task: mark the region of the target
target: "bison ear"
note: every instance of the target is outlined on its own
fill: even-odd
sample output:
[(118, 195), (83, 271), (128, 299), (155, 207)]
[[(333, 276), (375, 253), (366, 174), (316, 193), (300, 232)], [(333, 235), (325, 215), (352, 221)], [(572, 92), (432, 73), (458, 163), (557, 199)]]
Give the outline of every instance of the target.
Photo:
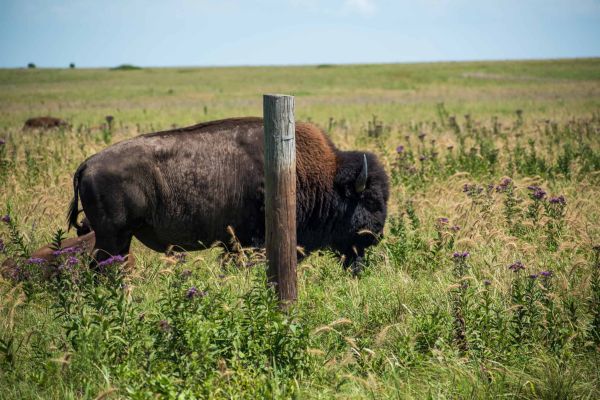
[(363, 154), (363, 163), (361, 171), (355, 182), (355, 189), (357, 193), (361, 193), (365, 190), (368, 176), (368, 165), (367, 161), (366, 154)]

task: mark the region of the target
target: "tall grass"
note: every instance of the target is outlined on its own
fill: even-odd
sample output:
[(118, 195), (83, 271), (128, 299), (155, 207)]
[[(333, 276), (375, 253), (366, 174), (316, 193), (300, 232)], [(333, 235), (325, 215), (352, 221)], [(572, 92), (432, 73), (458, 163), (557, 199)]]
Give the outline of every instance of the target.
[[(0, 83), (7, 94), (0, 102), (0, 253), (20, 261), (0, 279), (0, 398), (416, 398), (600, 398), (600, 250), (600, 125), (598, 60), (575, 61), (282, 68), (247, 68), (116, 71), (0, 71)], [(134, 242), (137, 266), (131, 271), (114, 258), (101, 276), (87, 270), (85, 255), (67, 251), (51, 264), (29, 258), (32, 250), (43, 244), (61, 242), (73, 171), (83, 159), (110, 144), (142, 132), (221, 117), (260, 113), (260, 93), (272, 91), (297, 92), (298, 118), (311, 119), (325, 128), (340, 147), (368, 149), (379, 155), (393, 182), (389, 217), (383, 242), (368, 251), (365, 270), (358, 279), (343, 270), (335, 256), (327, 251), (316, 252), (298, 266), (299, 302), (291, 314), (280, 314), (265, 283), (263, 257), (246, 254), (253, 262), (242, 263), (221, 256), (218, 248), (179, 257), (157, 254)], [(72, 129), (47, 132), (20, 132), (22, 118), (48, 112), (71, 119)]]

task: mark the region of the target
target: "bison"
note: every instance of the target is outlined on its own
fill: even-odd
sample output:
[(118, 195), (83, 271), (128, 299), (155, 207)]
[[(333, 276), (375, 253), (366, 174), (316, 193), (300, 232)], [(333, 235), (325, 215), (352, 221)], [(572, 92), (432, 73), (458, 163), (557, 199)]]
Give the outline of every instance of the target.
[[(246, 117), (207, 122), (188, 127), (142, 135), (113, 145), (85, 160), (73, 174), (74, 195), (69, 212), (69, 225), (78, 228), (79, 200), (96, 236), (97, 261), (101, 261), (110, 255), (127, 255), (133, 235), (154, 251), (164, 252), (172, 246), (186, 251), (203, 249), (216, 242), (227, 243), (229, 238), (228, 226), (232, 227), (241, 245), (249, 247), (264, 247), (265, 227), (264, 194), (264, 143), (263, 122), (261, 118)], [(338, 150), (324, 133), (313, 124), (298, 122), (296, 126), (297, 198), (297, 240), (307, 253), (317, 249), (330, 248), (344, 258), (344, 267), (358, 266), (366, 248), (375, 243), (382, 233), (387, 214), (389, 191), (388, 177), (376, 156), (370, 153)]]
[(62, 128), (66, 128), (69, 126), (67, 122), (58, 118), (47, 116), (42, 117), (37, 117), (29, 118), (25, 123), (23, 128), (24, 130), (35, 129), (45, 129)]

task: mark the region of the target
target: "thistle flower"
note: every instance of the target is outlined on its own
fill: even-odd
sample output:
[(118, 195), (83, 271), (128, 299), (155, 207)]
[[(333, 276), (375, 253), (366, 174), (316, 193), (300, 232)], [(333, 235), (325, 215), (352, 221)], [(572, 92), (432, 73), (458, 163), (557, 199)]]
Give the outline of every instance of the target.
[(97, 266), (99, 267), (103, 267), (119, 263), (121, 263), (125, 262), (125, 258), (123, 256), (119, 255), (115, 255), (110, 257), (105, 260), (98, 263)]
[(517, 272), (526, 268), (520, 260), (518, 260), (516, 261), (508, 267), (508, 268), (514, 272)]
[(205, 291), (200, 291), (194, 286), (193, 286), (189, 288), (186, 293), (186, 297), (189, 299), (192, 299), (196, 297), (203, 297), (207, 294), (206, 293)]
[(537, 278), (538, 276), (538, 275), (534, 273), (535, 274), (531, 274), (530, 273), (529, 278), (533, 280)]
[(550, 271), (544, 270), (546, 271), (543, 271), (539, 272), (539, 276), (541, 276), (545, 278), (551, 277), (552, 276), (552, 272)]
[(449, 223), (449, 219), (445, 217), (441, 217), (437, 219), (438, 224), (443, 225), (447, 224)]
[(61, 249), (53, 251), (52, 254), (55, 256), (60, 256), (66, 254), (75, 254), (81, 252), (81, 249), (77, 247), (73, 246), (72, 247), (68, 247)]
[(180, 252), (181, 253), (176, 253), (174, 254), (174, 258), (176, 259), (178, 263), (185, 263), (187, 255), (186, 253)]
[(41, 265), (45, 263), (46, 261), (46, 260), (42, 258), (32, 257), (25, 262), (30, 265)]
[(9, 214), (6, 214), (0, 218), (1, 221), (8, 224), (9, 223), (11, 222), (11, 218)]
[(65, 264), (66, 266), (71, 267), (72, 267), (78, 264), (79, 263), (79, 259), (77, 257), (73, 256), (70, 256), (66, 259)]
[(557, 197), (553, 197), (548, 201), (552, 204), (559, 204), (563, 206), (566, 205), (566, 200), (564, 196), (562, 195), (561, 195)]
[(460, 231), (460, 227), (457, 225), (452, 225), (454, 226), (450, 227), (450, 230), (454, 232), (456, 232)]
[(546, 194), (545, 190), (539, 189), (532, 193), (532, 197), (537, 200), (542, 200), (545, 198)]
[(512, 183), (512, 179), (510, 178), (504, 178), (496, 188), (496, 191), (501, 192), (506, 191), (508, 188)]
[(399, 154), (404, 152), (404, 146), (402, 145), (400, 145), (396, 147), (396, 152)]
[(453, 258), (456, 260), (465, 259), (468, 257), (469, 257), (470, 253), (466, 251), (462, 252), (456, 252), (453, 254)]

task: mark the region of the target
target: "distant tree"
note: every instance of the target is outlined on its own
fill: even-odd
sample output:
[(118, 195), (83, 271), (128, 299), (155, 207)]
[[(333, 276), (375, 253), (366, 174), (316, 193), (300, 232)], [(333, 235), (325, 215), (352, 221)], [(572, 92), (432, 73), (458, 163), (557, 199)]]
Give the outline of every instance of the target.
[(70, 63), (69, 66), (70, 69), (75, 69), (75, 63)]
[(31, 69), (35, 69), (36, 67), (37, 66), (33, 63), (28, 63), (27, 68)]
[(123, 64), (116, 67), (111, 68), (111, 70), (121, 70), (125, 71), (130, 70), (137, 70), (142, 69), (141, 67), (129, 64)]

